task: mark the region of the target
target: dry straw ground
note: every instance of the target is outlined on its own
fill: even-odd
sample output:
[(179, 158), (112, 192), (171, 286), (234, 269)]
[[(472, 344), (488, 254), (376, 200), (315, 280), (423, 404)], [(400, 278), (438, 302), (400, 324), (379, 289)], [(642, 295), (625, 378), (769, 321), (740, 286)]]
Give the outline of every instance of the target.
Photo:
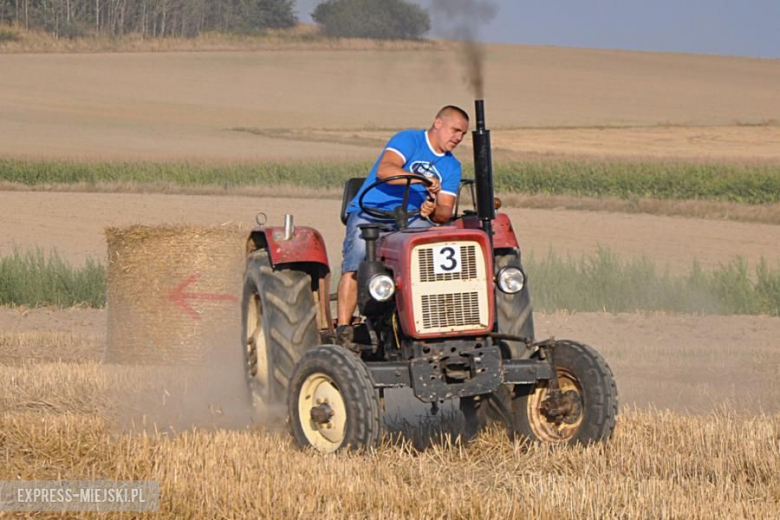
[(763, 416), (743, 419), (721, 411), (698, 417), (681, 417), (670, 413), (629, 411), (623, 415), (612, 445), (585, 449), (554, 449), (510, 443), (497, 431), (469, 444), (441, 440), (422, 453), (405, 444), (388, 442), (374, 453), (325, 456), (295, 450), (285, 434), (250, 431), (190, 431), (175, 435), (116, 434), (102, 417), (81, 413), (3, 413), (0, 423), (6, 454), (0, 479), (83, 479), (156, 480), (161, 484), (162, 518), (198, 517), (293, 518), (323, 517), (448, 518), (772, 518), (777, 516), (780, 487), (777, 473), (779, 418)]
[[(739, 388), (736, 395), (763, 395), (776, 405), (780, 389), (776, 383), (780, 354), (768, 343), (748, 347), (726, 342), (686, 349), (683, 357), (674, 358), (678, 348), (667, 339), (686, 337), (685, 318), (674, 319), (625, 316), (614, 318), (604, 334), (613, 336), (613, 344), (600, 348), (616, 368), (617, 380), (627, 387), (646, 382), (649, 396), (678, 379), (678, 393), (692, 402), (720, 402), (697, 415), (629, 405), (624, 407), (612, 444), (587, 448), (552, 448), (511, 442), (499, 431), (490, 431), (467, 444), (456, 438), (462, 423), (457, 416), (423, 420), (414, 427), (398, 420), (390, 426), (403, 435), (388, 435), (376, 452), (325, 456), (295, 449), (281, 422), (248, 409), (240, 393), (218, 393), (229, 377), (213, 365), (207, 372), (183, 367), (145, 367), (110, 365), (95, 360), (104, 338), (89, 335), (45, 333), (0, 336), (0, 441), (0, 479), (76, 479), (157, 480), (162, 490), (161, 517), (328, 518), (701, 518), (775, 518), (780, 512), (780, 414), (724, 404), (718, 392), (727, 390), (729, 377)], [(639, 339), (643, 330), (665, 324), (669, 332), (656, 345), (626, 346), (618, 338), (621, 330)], [(598, 315), (540, 316), (540, 328), (581, 329), (577, 321), (598, 319)], [(714, 319), (703, 325), (722, 337), (739, 322), (720, 324)], [(750, 380), (734, 369), (734, 360), (748, 357), (743, 363)], [(752, 326), (772, 329), (778, 325), (756, 317)], [(29, 351), (40, 354), (36, 362), (23, 361)], [(689, 373), (689, 378), (671, 375), (676, 371)]]
[[(773, 517), (778, 513), (780, 417), (762, 415), (746, 418), (722, 410), (688, 418), (668, 412), (625, 410), (611, 445), (587, 448), (555, 449), (509, 442), (499, 431), (489, 432), (467, 445), (450, 436), (436, 439), (422, 452), (406, 441), (387, 438), (377, 452), (326, 456), (296, 450), (285, 432), (258, 430), (193, 429), (178, 434), (117, 432), (111, 420), (111, 402), (101, 399), (123, 385), (137, 387), (150, 378), (146, 372), (123, 374), (119, 368), (89, 363), (80, 365), (55, 364), (31, 370), (27, 367), (3, 368), (4, 395), (0, 425), (5, 463), (0, 473), (1, 479), (83, 479), (156, 480), (161, 484), (162, 517), (237, 517), (302, 518), (316, 515), (329, 518), (382, 516), (388, 518), (503, 518), (510, 517), (565, 518), (752, 518)], [(413, 431), (413, 435), (431, 434), (440, 429), (437, 425)], [(441, 429), (451, 435), (453, 428), (445, 423)]]

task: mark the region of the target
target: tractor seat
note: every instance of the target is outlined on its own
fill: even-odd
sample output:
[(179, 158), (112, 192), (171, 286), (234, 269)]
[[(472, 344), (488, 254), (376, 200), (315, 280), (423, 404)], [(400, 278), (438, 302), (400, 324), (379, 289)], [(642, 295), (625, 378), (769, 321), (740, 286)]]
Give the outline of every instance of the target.
[(345, 184), (342, 202), (341, 215), (341, 222), (346, 225), (348, 216), (347, 211), (349, 205), (352, 200), (357, 194), (366, 179), (362, 177), (360, 178), (350, 178)]

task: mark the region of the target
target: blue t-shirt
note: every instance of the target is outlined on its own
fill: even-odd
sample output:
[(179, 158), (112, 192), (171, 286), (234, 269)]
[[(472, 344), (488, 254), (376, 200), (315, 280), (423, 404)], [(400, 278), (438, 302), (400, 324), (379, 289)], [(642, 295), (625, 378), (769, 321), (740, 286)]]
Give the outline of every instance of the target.
[[(352, 213), (359, 210), (358, 201), (365, 189), (377, 181), (377, 168), (385, 152), (396, 153), (404, 160), (403, 169), (409, 172), (431, 177), (435, 175), (440, 180), (441, 192), (456, 196), (461, 178), (461, 164), (450, 152), (440, 154), (435, 152), (430, 143), (426, 130), (404, 130), (392, 137), (376, 162), (363, 185), (349, 205), (347, 212)], [(367, 194), (363, 201), (366, 206), (390, 211), (402, 203), (406, 185), (383, 184), (371, 190)], [(422, 183), (412, 183), (407, 206), (408, 210), (419, 209), (428, 196), (428, 191)]]

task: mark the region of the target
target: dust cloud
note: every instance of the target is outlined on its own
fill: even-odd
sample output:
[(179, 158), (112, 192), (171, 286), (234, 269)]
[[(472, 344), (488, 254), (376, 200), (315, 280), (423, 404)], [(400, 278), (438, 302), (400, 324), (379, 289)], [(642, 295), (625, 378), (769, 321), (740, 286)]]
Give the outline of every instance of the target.
[(476, 99), (484, 99), (484, 48), (477, 40), (479, 28), (494, 19), (498, 11), (497, 5), (493, 2), (485, 0), (433, 0), (431, 5), (434, 16), (440, 21), (445, 36), (461, 42), (462, 46), (462, 58), (465, 69), (465, 78)]
[(128, 381), (119, 381), (113, 393), (113, 413), (118, 429), (125, 431), (163, 431), (176, 432), (194, 429), (256, 429), (273, 430), (283, 427), (285, 407), (263, 408), (253, 405), (245, 379), (240, 333), (240, 311), (237, 304), (233, 308), (235, 320), (223, 321), (214, 320), (214, 324), (199, 335), (190, 348), (206, 354), (202, 362), (195, 364), (180, 363), (160, 365), (105, 365), (120, 373), (129, 369), (132, 373)]

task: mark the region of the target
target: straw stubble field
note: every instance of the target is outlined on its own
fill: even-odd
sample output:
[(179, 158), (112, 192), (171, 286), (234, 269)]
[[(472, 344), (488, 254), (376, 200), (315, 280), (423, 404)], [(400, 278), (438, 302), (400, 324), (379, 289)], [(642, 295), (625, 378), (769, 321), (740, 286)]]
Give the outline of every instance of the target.
[[(0, 479), (76, 479), (159, 480), (162, 491), (162, 517), (363, 517), (468, 518), (481, 517), (646, 518), (777, 517), (780, 513), (780, 351), (780, 319), (765, 317), (717, 317), (590, 313), (537, 315), (539, 335), (580, 339), (600, 349), (615, 371), (623, 405), (613, 443), (603, 447), (556, 449), (512, 443), (496, 430), (466, 444), (456, 440), (459, 418), (421, 419), (410, 413), (414, 428), (391, 411), (388, 423), (405, 438), (387, 436), (377, 452), (326, 457), (294, 449), (274, 409), (259, 416), (247, 407), (236, 355), (239, 332), (226, 325), (210, 331), (214, 349), (227, 353), (204, 369), (118, 365), (104, 362), (107, 322), (105, 310), (0, 309)], [(0, 55), (0, 69), (15, 71), (0, 82), (0, 155), (7, 157), (90, 160), (180, 160), (222, 162), (280, 159), (373, 159), (382, 129), (427, 125), (432, 107), (448, 101), (470, 106), (471, 96), (461, 82), (456, 50), (445, 48), (423, 52), (319, 50), (247, 53)], [(500, 153), (589, 157), (778, 162), (778, 118), (778, 69), (773, 61), (715, 57), (497, 46), (486, 55), (488, 118)], [(287, 211), (323, 231), (334, 267), (338, 265), (340, 234), (335, 200), (211, 196), (16, 192), (0, 192), (0, 254), (16, 245), (54, 247), (73, 264), (105, 256), (104, 227), (136, 224), (252, 222), (256, 211), (265, 211), (276, 224)], [(604, 245), (625, 258), (645, 256), (674, 273), (686, 272), (695, 256), (705, 268), (721, 265), (740, 253), (751, 263), (780, 258), (778, 226), (605, 212), (510, 208), (524, 248), (541, 256), (549, 249), (578, 256)], [(430, 77), (449, 78), (438, 91), (430, 88)]]
[[(780, 356), (771, 344), (780, 326), (768, 318), (708, 318), (692, 329), (690, 317), (581, 314), (539, 315), (540, 334), (591, 330), (580, 337), (598, 346), (615, 369), (624, 404), (612, 444), (588, 448), (550, 448), (512, 443), (499, 431), (489, 431), (470, 444), (457, 440), (461, 419), (446, 412), (443, 420), (428, 417), (407, 422), (388, 416), (389, 427), (401, 436), (387, 435), (377, 452), (326, 456), (295, 450), (276, 411), (264, 415), (250, 410), (235, 380), (241, 372), (216, 363), (206, 368), (114, 365), (100, 361), (105, 344), (105, 311), (73, 310), (48, 332), (24, 332), (47, 320), (47, 310), (13, 311), (0, 312), (5, 325), (15, 323), (17, 333), (0, 335), (0, 405), (4, 410), (0, 420), (5, 460), (0, 479), (86, 479), (155, 480), (161, 483), (163, 517), (248, 517), (301, 518), (317, 514), (325, 517), (450, 518), (500, 517), (631, 518), (772, 518), (778, 511), (777, 461), (780, 456), (780, 388), (777, 384)], [(738, 345), (729, 341), (740, 326), (755, 330), (754, 340)], [(651, 331), (655, 332), (656, 343), (646, 343)]]

